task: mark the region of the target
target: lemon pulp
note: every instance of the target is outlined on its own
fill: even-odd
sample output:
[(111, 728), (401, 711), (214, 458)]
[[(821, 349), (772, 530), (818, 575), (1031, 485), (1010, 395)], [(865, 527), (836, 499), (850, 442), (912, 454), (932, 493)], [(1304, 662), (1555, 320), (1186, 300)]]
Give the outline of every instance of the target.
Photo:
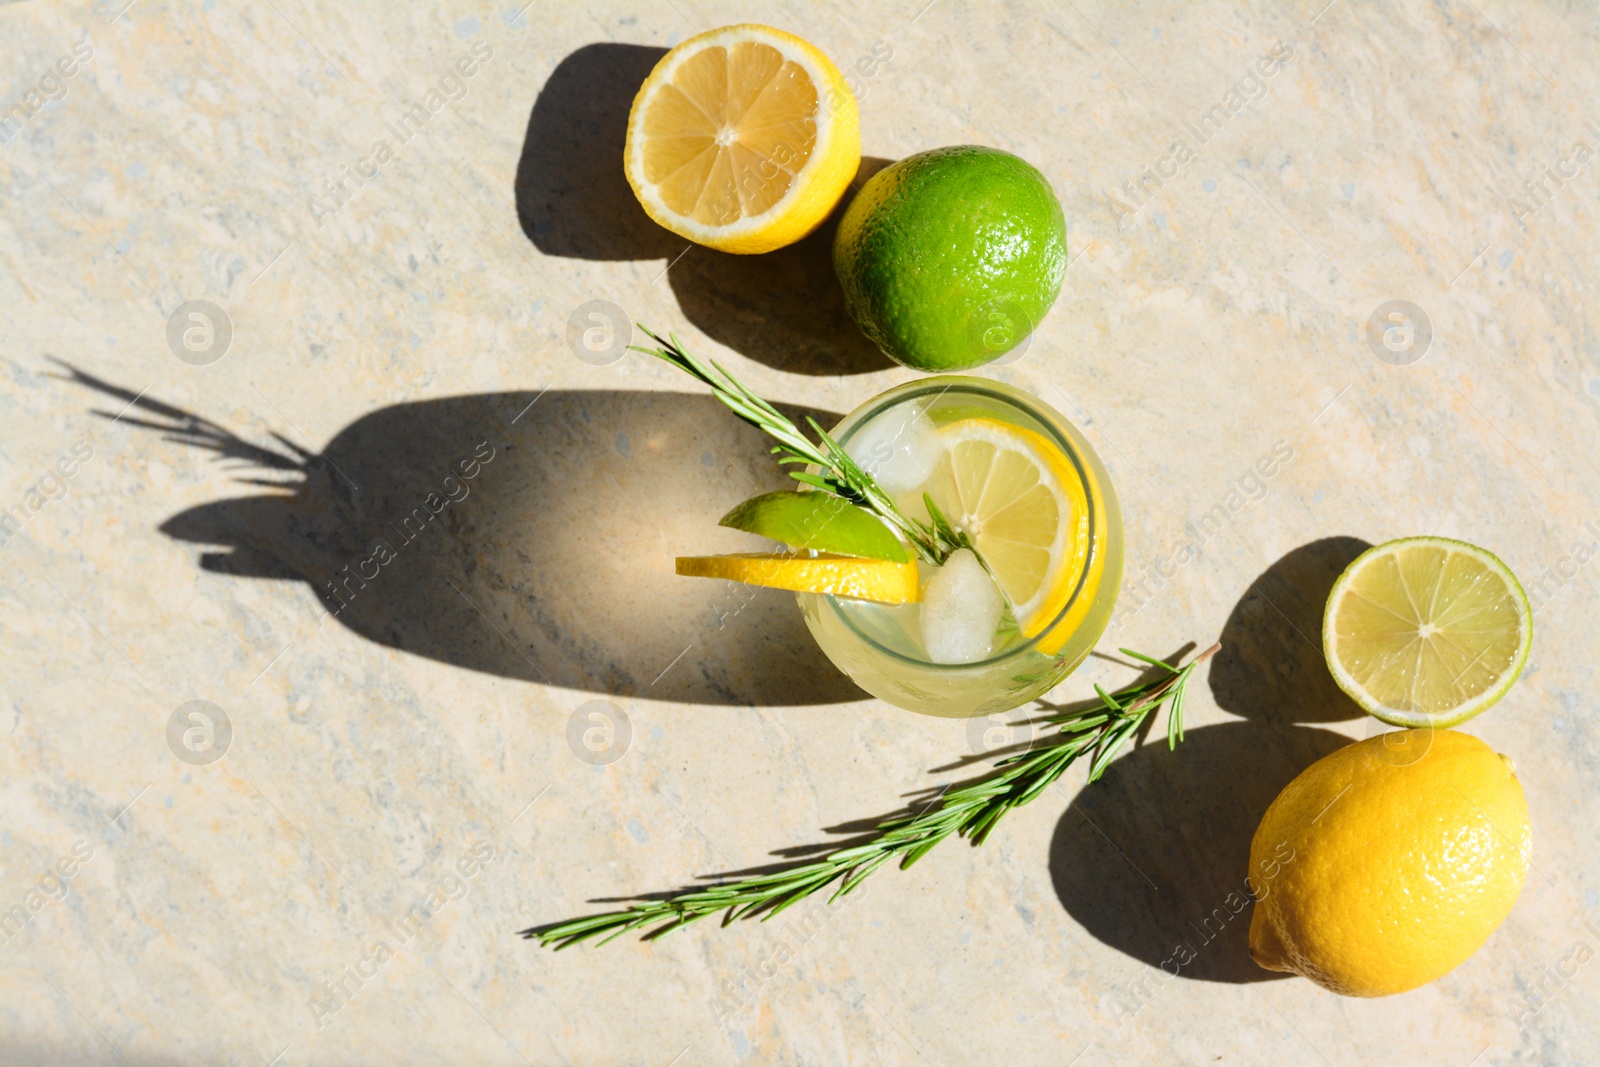
[(676, 558), (676, 573), (685, 576), (718, 578), (754, 585), (800, 592), (819, 593), (889, 604), (913, 603), (920, 599), (919, 573), (915, 563), (841, 556), (824, 553), (801, 555), (786, 553), (738, 553), (726, 555)]
[(659, 224), (689, 240), (728, 252), (766, 252), (800, 239), (820, 224), (841, 198), (860, 163), (859, 122), (854, 98), (837, 69), (820, 51), (798, 37), (761, 25), (738, 25), (718, 29), (683, 42), (663, 57), (641, 88), (633, 104), (624, 156), (628, 179), (646, 212)]
[[(1084, 572), (1090, 539), (1088, 509), (1084, 485), (1073, 463), (1054, 443), (1035, 431), (985, 416), (955, 420), (937, 430), (946, 449), (923, 488), (948, 520), (969, 536), (1008, 600), (1023, 637), (1040, 635), (1061, 613)], [(927, 515), (918, 492), (918, 500), (905, 502), (911, 513)]]

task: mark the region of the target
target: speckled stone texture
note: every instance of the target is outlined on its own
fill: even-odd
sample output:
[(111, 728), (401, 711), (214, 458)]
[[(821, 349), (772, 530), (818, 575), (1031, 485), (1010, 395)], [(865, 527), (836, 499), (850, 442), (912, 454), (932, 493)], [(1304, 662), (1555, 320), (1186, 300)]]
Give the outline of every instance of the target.
[[(0, 7), (0, 506), (10, 516), (0, 551), (0, 1060), (7, 1063), (1066, 1064), (1576, 1064), (1600, 1059), (1600, 879), (1594, 665), (1600, 526), (1599, 19), (1593, 6), (1526, 3), (928, 4), (549, 3), (501, 6), (105, 1)], [(774, 401), (835, 416), (913, 373), (885, 363), (849, 324), (828, 260), (830, 230), (757, 260), (687, 248), (637, 210), (620, 172), (621, 126), (634, 89), (664, 50), (702, 28), (755, 19), (804, 34), (853, 76), (869, 169), (936, 145), (987, 143), (1038, 165), (1062, 198), (1071, 260), (1061, 297), (1020, 360), (981, 372), (1033, 391), (1082, 426), (1115, 478), (1127, 520), (1128, 584), (1103, 652), (1225, 643), (1192, 692), (1188, 741), (1169, 754), (1158, 731), (1088, 789), (1079, 768), (975, 849), (948, 843), (832, 910), (799, 907), (776, 922), (551, 954), (514, 935), (619, 898), (761, 864), (979, 768), (955, 766), (1021, 731), (917, 717), (864, 698), (820, 660), (789, 600), (673, 578), (672, 556), (748, 545), (713, 520), (740, 498), (780, 483), (756, 437), (671, 368), (613, 352), (615, 312), (679, 335)], [(1532, 661), (1507, 700), (1467, 728), (1516, 759), (1535, 824), (1535, 868), (1510, 919), (1471, 961), (1434, 985), (1384, 1001), (1348, 1001), (1250, 963), (1238, 891), (1258, 814), (1300, 767), (1370, 728), (1325, 675), (1316, 630), (1332, 577), (1366, 544), (1423, 532), (1487, 545), (1521, 574), (1538, 604)], [(1095, 658), (1053, 696), (1072, 701), (1133, 672)]]

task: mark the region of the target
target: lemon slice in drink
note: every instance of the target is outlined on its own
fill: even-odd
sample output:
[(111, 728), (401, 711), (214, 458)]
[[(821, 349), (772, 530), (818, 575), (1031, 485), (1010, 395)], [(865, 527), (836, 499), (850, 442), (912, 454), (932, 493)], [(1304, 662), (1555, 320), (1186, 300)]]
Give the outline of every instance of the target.
[(732, 253), (761, 253), (791, 244), (814, 230), (835, 207), (855, 175), (860, 161), (859, 120), (855, 98), (835, 66), (816, 48), (800, 38), (769, 27), (747, 24), (724, 27), (693, 37), (667, 52), (641, 87), (630, 111), (624, 158), (628, 180), (645, 211), (654, 221), (690, 241)]
[(786, 553), (738, 553), (725, 555), (676, 558), (676, 574), (688, 576), (726, 579), (742, 583), (801, 592), (819, 593), (891, 604), (911, 603), (921, 599), (919, 573), (916, 563), (840, 556), (824, 553), (801, 555)]
[(1007, 598), (1024, 638), (1039, 635), (1060, 615), (1083, 573), (1089, 544), (1088, 511), (1084, 488), (1075, 467), (1059, 448), (1038, 432), (987, 417), (958, 419), (939, 428), (938, 435), (946, 449), (923, 488), (948, 520), (969, 536)]
[(1336, 683), (1368, 713), (1389, 724), (1406, 727), (1451, 727), (1471, 718), (1502, 698), (1527, 662), (1532, 640), (1532, 614), (1524, 591), (1511, 571), (1492, 553), (1467, 543), (1438, 537), (1415, 537), (1392, 541), (1367, 550), (1347, 567), (1330, 592), (1323, 624), (1323, 651)]

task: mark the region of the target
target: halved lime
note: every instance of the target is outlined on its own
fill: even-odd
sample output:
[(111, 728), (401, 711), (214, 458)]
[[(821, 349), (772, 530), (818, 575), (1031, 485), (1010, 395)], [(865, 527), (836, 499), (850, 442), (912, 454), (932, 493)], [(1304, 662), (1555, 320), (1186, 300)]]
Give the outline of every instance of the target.
[(1468, 543), (1439, 537), (1411, 537), (1370, 548), (1349, 565), (1330, 591), (1323, 626), (1323, 651), (1336, 683), (1369, 714), (1393, 726), (1442, 728), (1458, 725), (1485, 710), (1507, 692), (1525, 665), (1531, 647), (1532, 619), (1528, 599), (1513, 573), (1492, 553)]

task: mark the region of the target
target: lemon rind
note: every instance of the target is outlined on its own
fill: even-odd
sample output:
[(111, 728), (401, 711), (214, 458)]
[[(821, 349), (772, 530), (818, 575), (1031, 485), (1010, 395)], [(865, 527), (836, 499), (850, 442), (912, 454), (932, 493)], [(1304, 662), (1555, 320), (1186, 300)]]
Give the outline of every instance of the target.
[(710, 578), (793, 592), (823, 594), (890, 605), (920, 602), (921, 590), (918, 568), (914, 561), (901, 562), (845, 556), (833, 553), (775, 553), (745, 552), (708, 556), (677, 556), (674, 569), (679, 576)]
[[(674, 48), (642, 85), (630, 109), (624, 162), (627, 179), (649, 216), (664, 227), (696, 243), (723, 250), (766, 250), (759, 241), (748, 241), (781, 224), (787, 216), (805, 210), (807, 200), (817, 197), (813, 179), (830, 164), (830, 157), (841, 137), (856, 144), (855, 154), (859, 160), (859, 117), (855, 99), (835, 66), (823, 54), (801, 38), (772, 27), (748, 23), (722, 27), (698, 35)], [(670, 83), (680, 65), (706, 47), (724, 46), (754, 39), (770, 46), (805, 70), (818, 91), (817, 135), (810, 157), (795, 175), (786, 194), (763, 213), (722, 226), (708, 227), (669, 208), (643, 174), (638, 145), (646, 103), (661, 86)], [(853, 167), (837, 195), (831, 196), (813, 225), (795, 237), (796, 241), (822, 222), (847, 187), (855, 172)]]
[[(1033, 638), (1045, 632), (1059, 615), (1088, 560), (1084, 553), (1068, 551), (1075, 545), (1073, 508), (1063, 507), (1052, 555), (1058, 560), (1053, 582), (1049, 576), (1032, 599), (1021, 605), (1012, 605), (1024, 637)], [(948, 423), (937, 428), (940, 436), (985, 440), (999, 447), (1015, 449), (1019, 440), (1028, 446), (1030, 456), (1037, 457), (1041, 472), (1050, 479), (1046, 484), (1058, 501), (1069, 500), (1069, 488), (1063, 483), (1068, 475), (1077, 476), (1067, 459), (1045, 436), (1026, 427), (1021, 427), (987, 416), (973, 416)], [(1066, 598), (1060, 595), (1064, 588), (1067, 592)]]

